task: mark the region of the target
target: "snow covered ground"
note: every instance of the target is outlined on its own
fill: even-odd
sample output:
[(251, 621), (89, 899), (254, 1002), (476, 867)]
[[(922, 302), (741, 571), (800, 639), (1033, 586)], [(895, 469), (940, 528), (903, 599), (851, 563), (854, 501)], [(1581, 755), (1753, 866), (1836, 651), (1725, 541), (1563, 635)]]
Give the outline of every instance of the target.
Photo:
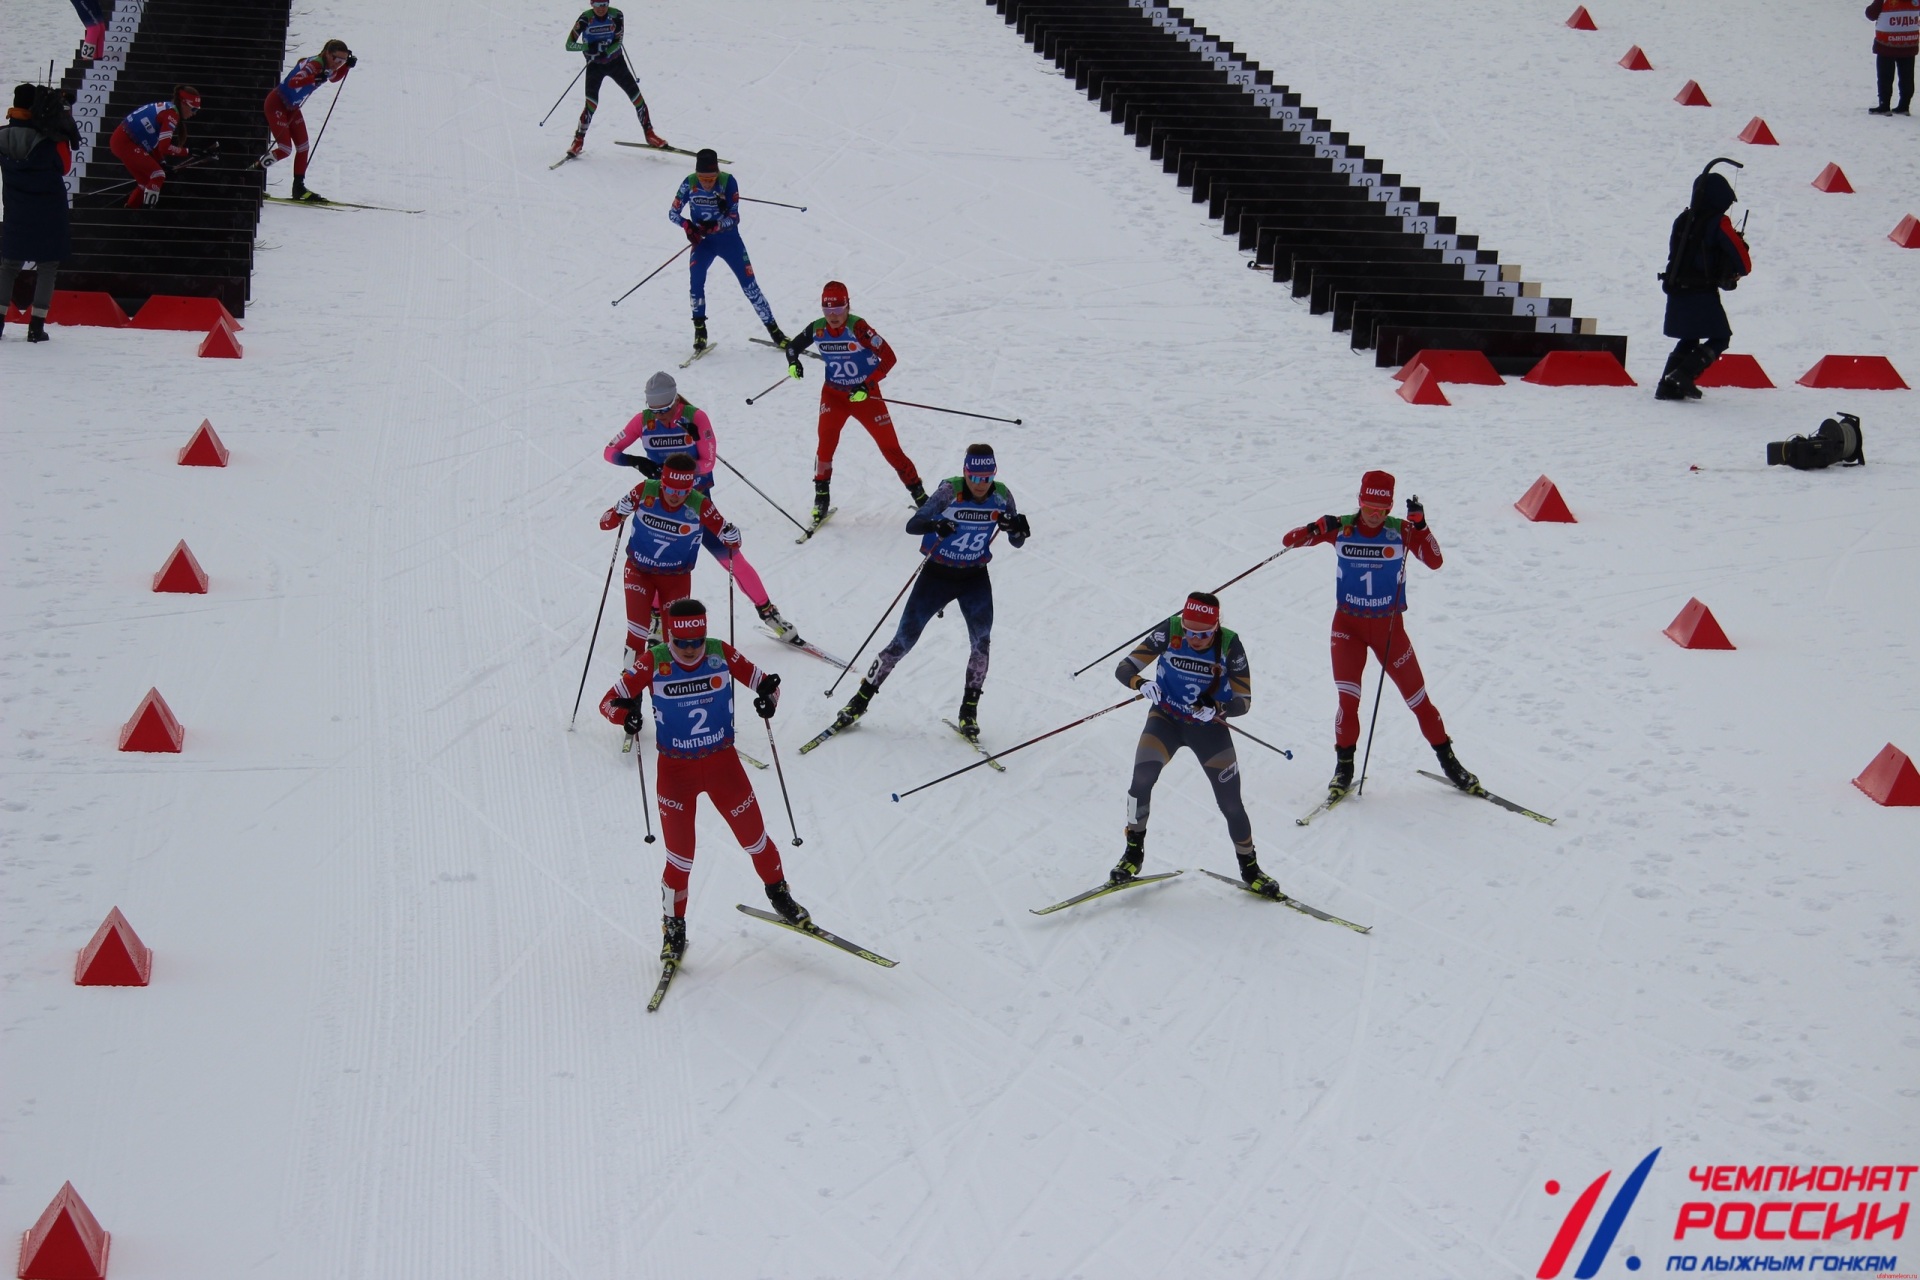
[[(736, 914), (760, 889), (723, 826), (703, 811), (686, 970), (653, 1016), (660, 852), (643, 844), (632, 759), (590, 710), (564, 731), (610, 546), (593, 521), (628, 483), (598, 452), (689, 338), (677, 266), (616, 310), (606, 304), (682, 243), (662, 215), (686, 164), (613, 146), (639, 131), (616, 101), (601, 107), (585, 159), (552, 172), (578, 98), (534, 127), (578, 63), (560, 47), (571, 9), (341, 2), (295, 12), (299, 49), (339, 34), (360, 54), (311, 177), (324, 194), (428, 210), (421, 217), (269, 207), (239, 362), (195, 361), (191, 336), (56, 328), (44, 347), (5, 340), (4, 898), (0, 898), (0, 1225), (23, 1231), (69, 1177), (113, 1234), (113, 1276), (1472, 1277), (1533, 1275), (1578, 1186), (1663, 1151), (1602, 1275), (1673, 1254), (1757, 1251), (1671, 1231), (1691, 1166), (1920, 1164), (1913, 817), (1869, 804), (1848, 782), (1887, 740), (1920, 752), (1913, 396), (1791, 388), (1821, 353), (1886, 353), (1914, 380), (1920, 257), (1883, 239), (1920, 194), (1912, 121), (1869, 119), (1868, 27), (1852, 10), (1747, 4), (1737, 31), (1639, 1), (1595, 7), (1600, 34), (1566, 32), (1559, 9), (1486, 0), (1423, 23), (1357, 23), (1350, 5), (1207, 0), (1193, 10), (1604, 331), (1629, 333), (1639, 390), (1450, 387), (1454, 409), (1420, 409), (1241, 258), (1177, 187), (981, 3), (629, 9), (630, 45), (662, 134), (730, 157), (746, 192), (810, 209), (751, 208), (743, 227), (768, 297), (791, 329), (833, 276), (901, 354), (893, 395), (1025, 418), (1021, 429), (899, 409), (902, 441), (931, 478), (988, 438), (1036, 536), (996, 557), (996, 660), (981, 714), (991, 744), (1012, 744), (1123, 696), (1091, 656), (1269, 553), (1289, 526), (1350, 507), (1361, 470), (1383, 465), (1425, 501), (1448, 564), (1414, 576), (1408, 625), (1463, 759), (1495, 789), (1560, 818), (1548, 829), (1419, 779), (1432, 759), (1397, 699), (1383, 707), (1365, 799), (1299, 830), (1330, 769), (1329, 554), (1291, 553), (1225, 596), (1255, 664), (1253, 731), (1297, 753), (1242, 755), (1261, 858), (1297, 896), (1375, 927), (1361, 938), (1188, 876), (1042, 920), (1026, 911), (1098, 881), (1118, 851), (1137, 707), (894, 805), (887, 796), (973, 759), (937, 722), (958, 703), (965, 638), (956, 617), (934, 624), (855, 731), (803, 759), (793, 749), (830, 716), (829, 669), (742, 628), (742, 648), (788, 678), (777, 726), (801, 834), (787, 869), (818, 920), (902, 961), (884, 972)], [(857, 430), (840, 446), (834, 522), (811, 544), (724, 473), (717, 494), (783, 610), (825, 648), (850, 652), (914, 565), (898, 485)], [(1745, 160), (1757, 275), (1729, 300), (1737, 337), (1786, 389), (1657, 406), (1658, 252), (1693, 171), (1728, 152)], [(718, 351), (680, 376), (733, 462), (793, 511), (809, 501), (812, 384), (743, 405), (781, 372), (728, 276), (709, 283)], [(1232, 866), (1200, 770), (1179, 758), (1157, 791), (1148, 870)], [(115, 903), (158, 951), (150, 989), (75, 989), (72, 956)], [(1839, 408), (1864, 417), (1870, 466), (1808, 475), (1763, 467), (1763, 448)], [(116, 727), (154, 685), (188, 726), (183, 757), (117, 755)], [(1691, 595), (1710, 604), (1740, 650), (1685, 653), (1659, 633)], [(183, 536), (214, 578), (207, 598), (150, 595), (147, 578)], [(71, 48), (65, 5), (19, 0), (24, 65)], [(1561, 485), (1581, 524), (1528, 525), (1510, 505), (1543, 472)], [(226, 471), (171, 465), (203, 416), (235, 449)], [(1804, 185), (1831, 158), (1862, 194), (1824, 197)], [(1752, 113), (1782, 136), (1777, 152), (1731, 141)], [(1886, 1235), (1801, 1252), (1913, 1254)], [(613, 677), (611, 608), (587, 702)], [(1691, 77), (1717, 105), (1686, 111), (1668, 100)], [(1633, 42), (1660, 68), (1636, 77), (1612, 65)]]

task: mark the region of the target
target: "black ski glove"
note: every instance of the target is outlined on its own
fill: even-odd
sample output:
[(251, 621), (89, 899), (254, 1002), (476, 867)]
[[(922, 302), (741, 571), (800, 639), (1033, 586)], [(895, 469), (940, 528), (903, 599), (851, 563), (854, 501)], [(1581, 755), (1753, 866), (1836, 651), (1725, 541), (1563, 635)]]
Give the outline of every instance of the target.
[(1031, 531), (1027, 516), (1023, 513), (1016, 513), (1010, 516), (1003, 515), (999, 521), (1001, 527), (1009, 536), (1010, 540), (1023, 540), (1030, 536)]
[(765, 675), (756, 687), (753, 705), (756, 712), (763, 720), (770, 720), (775, 714), (779, 696), (780, 677), (777, 673)]
[(935, 520), (933, 524), (933, 532), (938, 536), (944, 538), (956, 533), (959, 526), (953, 521), (943, 516)]

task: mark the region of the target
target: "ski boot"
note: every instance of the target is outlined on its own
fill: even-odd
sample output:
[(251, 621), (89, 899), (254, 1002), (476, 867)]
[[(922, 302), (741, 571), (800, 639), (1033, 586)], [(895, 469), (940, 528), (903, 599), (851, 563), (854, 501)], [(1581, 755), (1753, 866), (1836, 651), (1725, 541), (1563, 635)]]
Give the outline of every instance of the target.
[(1241, 879), (1248, 889), (1255, 893), (1272, 900), (1277, 900), (1285, 896), (1274, 878), (1263, 871), (1257, 863), (1257, 856), (1250, 841), (1243, 849), (1238, 845), (1234, 846)]
[(781, 880), (765, 886), (766, 895), (775, 912), (788, 924), (798, 927), (805, 927), (810, 922), (810, 913), (793, 899), (786, 880)]
[(1869, 108), (1868, 115), (1889, 116), (1892, 114), (1892, 108), (1885, 103), (1881, 103)]
[(30, 343), (44, 342), (50, 339), (45, 329), (46, 321), (44, 317), (34, 315), (29, 318), (27, 340)]
[(856, 692), (836, 716), (832, 727), (835, 732), (842, 731), (853, 724), (864, 715), (872, 699), (879, 690), (879, 686), (863, 678)]
[(960, 705), (957, 721), (960, 733), (971, 742), (977, 745), (979, 741), (979, 732), (977, 705), (982, 692), (981, 688), (968, 686), (964, 690), (963, 699)]
[(779, 347), (783, 349), (788, 345), (789, 339), (783, 332), (776, 322), (770, 321), (766, 324), (769, 340)]
[(926, 504), (929, 498), (921, 482), (917, 479), (907, 486), (910, 497), (916, 510)]
[(1329, 803), (1344, 798), (1353, 787), (1355, 747), (1336, 747), (1336, 768), (1328, 786)]
[(269, 148), (254, 164), (254, 168), (263, 171), (268, 170), (279, 158), (273, 149)]
[(1434, 745), (1434, 751), (1441, 767), (1448, 780), (1459, 789), (1472, 795), (1486, 794), (1476, 776), (1464, 768), (1455, 755), (1451, 741), (1446, 740)]
[(296, 175), (293, 180), (291, 198), (298, 201), (319, 204), (331, 203), (324, 197), (306, 187), (304, 179), (301, 175)]
[(708, 345), (708, 338), (705, 317), (695, 317), (692, 322), (694, 331), (693, 346), (694, 351), (699, 352), (705, 350)]
[(830, 508), (830, 480), (815, 479), (815, 496), (812, 514), (812, 523), (817, 526), (827, 518)]
[(669, 915), (663, 916), (662, 925), (663, 940), (660, 955), (662, 962), (673, 961), (678, 962), (683, 956), (687, 947), (687, 938), (684, 918)]
[(799, 639), (796, 627), (783, 617), (775, 605), (771, 601), (755, 608), (761, 621), (781, 640), (790, 643), (796, 643)]
[(1144, 856), (1144, 829), (1139, 830), (1127, 829), (1125, 849), (1121, 858), (1115, 865), (1109, 875), (1109, 884), (1117, 886), (1134, 879), (1140, 871)]
[(576, 157), (582, 154), (584, 147), (585, 133), (577, 131), (573, 137), (572, 142), (566, 153), (567, 157)]
[(659, 149), (670, 149), (670, 144), (649, 127), (645, 131), (645, 138), (648, 146)]

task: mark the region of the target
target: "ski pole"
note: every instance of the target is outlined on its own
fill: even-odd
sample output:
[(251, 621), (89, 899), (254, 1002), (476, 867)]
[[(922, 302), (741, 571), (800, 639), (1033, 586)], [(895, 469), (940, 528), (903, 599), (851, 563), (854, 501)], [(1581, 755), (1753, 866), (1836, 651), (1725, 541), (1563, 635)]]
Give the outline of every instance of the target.
[(584, 60), (581, 67), (567, 87), (539, 123), (538, 127), (544, 127), (544, 125), (579, 80), (584, 73), (585, 65)]
[(604, 607), (609, 593), (614, 566), (618, 560), (624, 526), (624, 517), (621, 527), (617, 528), (613, 556), (610, 560), (602, 595), (589, 645), (572, 716), (569, 723), (569, 733), (574, 730), (578, 711), (584, 692), (584, 687), (597, 639), (597, 635), (604, 612)]
[[(200, 167), (217, 159), (219, 143), (215, 141), (206, 153), (193, 156), (181, 162), (168, 172), (169, 176), (187, 169)], [(138, 180), (129, 178), (94, 190), (85, 194), (90, 196), (113, 193), (136, 184)]]
[(775, 390), (788, 381), (792, 380), (791, 375), (784, 375), (778, 381), (755, 395), (746, 398), (746, 404), (750, 406)]
[[(645, 826), (644, 843), (651, 844), (655, 842), (651, 824), (652, 805), (645, 776), (645, 763), (644, 752), (636, 749), (634, 753), (643, 797), (643, 819)], [(637, 730), (629, 736), (638, 738)]]
[(1380, 662), (1381, 669), (1376, 691), (1376, 698), (1370, 722), (1360, 777), (1355, 790), (1356, 797), (1363, 794), (1373, 736), (1381, 700), (1387, 678), (1388, 664), (1391, 657), (1394, 625), (1398, 614), (1389, 615), (1389, 627), (1385, 653)]
[(321, 128), (308, 150), (308, 160), (309, 166), (316, 153), (334, 109), (344, 89), (344, 80), (336, 81), (336, 91), (331, 100)]
[(896, 803), (908, 796), (1001, 758), (1094, 719), (1144, 699), (1145, 695), (1137, 693), (1129, 698), (999, 752), (986, 756), (980, 760), (913, 788), (905, 792), (893, 793), (892, 798)]
[(765, 724), (778, 780), (787, 814), (792, 835), (792, 845), (797, 847), (803, 844), (802, 838), (798, 836), (794, 821), (787, 789), (776, 743), (771, 730), (771, 721), (766, 719)]
[(895, 399), (887, 397), (886, 404), (912, 407), (949, 414), (1016, 425), (1023, 425), (1023, 420), (1019, 418), (1008, 418)]
[(735, 645), (735, 607), (736, 585), (734, 575), (734, 553), (729, 552), (726, 563), (729, 582), (729, 645)]
[(803, 212), (807, 211), (807, 206), (792, 204), (771, 200), (740, 196), (739, 199), (744, 202), (760, 203), (778, 207), (793, 209)]
[(722, 456), (718, 455), (716, 450), (716, 460), (723, 465), (751, 488), (800, 530), (805, 533), (808, 527), (795, 518)]
[[(1075, 678), (1100, 662), (1148, 635), (1161, 623), (1155, 622), (1134, 636), (1102, 654), (1081, 668), (1073, 672), (1071, 678)], [(1212, 594), (1218, 594), (1285, 554), (1293, 548), (1284, 547), (1279, 551), (1274, 553), (1214, 589)]]
[(866, 647), (870, 642), (915, 581), (927, 562), (927, 556), (923, 554), (922, 558), (901, 588), (854, 655), (836, 678), (828, 690), (824, 691), (823, 696), (831, 697), (846, 674), (852, 670)]
[(612, 301), (611, 305), (616, 307), (628, 297), (670, 265), (680, 256), (685, 253), (693, 246), (689, 243), (677, 251), (631, 288), (619, 298)]
[(1222, 722), (1232, 731), (1246, 737), (1264, 747), (1290, 760), (1293, 758), (1293, 753), (1289, 750), (1276, 747), (1248, 731), (1240, 728), (1224, 718)]

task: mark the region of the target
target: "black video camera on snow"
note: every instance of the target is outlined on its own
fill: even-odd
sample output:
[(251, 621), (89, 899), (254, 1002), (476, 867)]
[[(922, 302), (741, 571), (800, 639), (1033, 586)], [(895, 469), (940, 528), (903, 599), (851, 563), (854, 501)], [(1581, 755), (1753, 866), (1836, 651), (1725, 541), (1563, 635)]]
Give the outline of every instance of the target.
[(1769, 442), (1766, 446), (1766, 465), (1786, 465), (1801, 470), (1822, 469), (1835, 464), (1850, 466), (1864, 465), (1863, 435), (1859, 417), (1839, 412), (1835, 417), (1824, 420), (1812, 436), (1796, 435), (1783, 442)]

